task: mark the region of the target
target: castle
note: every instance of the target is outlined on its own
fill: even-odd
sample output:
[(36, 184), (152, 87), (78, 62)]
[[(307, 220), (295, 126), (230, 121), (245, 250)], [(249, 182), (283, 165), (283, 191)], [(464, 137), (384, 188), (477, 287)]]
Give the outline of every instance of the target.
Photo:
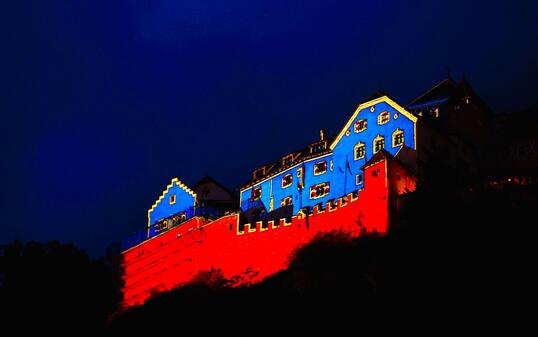
[(340, 231), (352, 236), (368, 233), (386, 234), (389, 226), (396, 222), (402, 195), (414, 191), (424, 165), (435, 153), (443, 153), (448, 164), (468, 175), (479, 168), (482, 144), (487, 142), (487, 135), (478, 128), (492, 118), (488, 107), (480, 99), (465, 80), (458, 83), (448, 78), (420, 96), (405, 108), (382, 93), (378, 93), (357, 107), (336, 136), (328, 137), (324, 130), (320, 130), (319, 139), (300, 150), (288, 153), (277, 160), (255, 169), (247, 183), (240, 188), (238, 202), (233, 193), (210, 178), (205, 178), (191, 189), (175, 177), (148, 211), (147, 228), (138, 235), (127, 240), (122, 253), (124, 274), (123, 301), (125, 307), (141, 304), (154, 293), (168, 290), (192, 280), (201, 271), (219, 270), (236, 285), (254, 283), (284, 269), (296, 249), (309, 242), (319, 234)]

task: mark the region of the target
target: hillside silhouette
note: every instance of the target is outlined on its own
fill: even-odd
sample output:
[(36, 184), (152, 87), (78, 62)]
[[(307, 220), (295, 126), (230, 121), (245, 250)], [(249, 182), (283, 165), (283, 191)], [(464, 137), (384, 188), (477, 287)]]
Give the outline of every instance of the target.
[(438, 311), (457, 307), (457, 315), (473, 315), (475, 310), (497, 305), (499, 300), (511, 300), (515, 294), (523, 295), (525, 290), (516, 273), (525, 273), (529, 247), (521, 233), (527, 230), (538, 196), (535, 186), (509, 186), (500, 190), (489, 189), (473, 181), (480, 181), (477, 177), (457, 176), (447, 167), (433, 160), (417, 191), (403, 197), (400, 201), (405, 205), (398, 220), (385, 238), (373, 235), (351, 238), (342, 233), (319, 236), (311, 243), (298, 250), (290, 261), (288, 269), (250, 287), (231, 288), (218, 270), (203, 272), (190, 284), (166, 293), (157, 294), (140, 307), (130, 309), (117, 317), (110, 326), (115, 330), (147, 328), (147, 322), (158, 322), (159, 328), (172, 328), (183, 322), (206, 324), (210, 321), (226, 322), (222, 327), (234, 328), (234, 324), (239, 322), (243, 326), (259, 327), (268, 317), (279, 317), (270, 321), (272, 327), (299, 324), (304, 319), (317, 323), (308, 327), (331, 325), (334, 319), (368, 325), (372, 318), (415, 313), (436, 319), (446, 319), (453, 316), (437, 315)]
[(117, 261), (91, 261), (84, 252), (73, 246), (52, 242), (43, 244), (31, 242), (25, 245), (17, 242), (1, 248), (0, 261), (0, 302), (3, 326), (13, 325), (22, 332), (35, 326), (73, 331), (106, 330), (119, 333), (152, 329), (187, 329), (196, 326), (203, 330), (235, 331), (239, 326), (278, 329), (287, 323), (312, 329), (333, 324), (338, 320), (348, 325), (373, 325), (371, 318), (386, 319), (387, 315), (403, 314), (436, 316), (439, 309), (457, 308), (457, 315), (472, 314), (475, 310), (526, 296), (531, 248), (529, 232), (538, 198), (536, 187), (516, 185), (494, 190), (473, 182), (477, 177), (454, 177), (447, 168), (436, 166), (424, 178), (416, 192), (404, 196), (400, 201), (403, 206), (398, 222), (392, 226), (387, 236), (368, 235), (352, 238), (337, 232), (317, 237), (313, 242), (299, 249), (290, 260), (289, 268), (257, 284), (247, 287), (231, 288), (218, 269), (199, 273), (192, 283), (165, 293), (156, 294), (143, 305), (119, 312), (121, 285)]

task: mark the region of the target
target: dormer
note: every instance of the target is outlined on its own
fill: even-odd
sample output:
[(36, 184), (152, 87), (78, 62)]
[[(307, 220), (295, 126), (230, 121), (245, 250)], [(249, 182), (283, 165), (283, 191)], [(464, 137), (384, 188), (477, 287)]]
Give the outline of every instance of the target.
[(262, 178), (265, 174), (265, 166), (262, 167), (257, 169), (253, 171), (253, 179), (256, 180)]
[(292, 163), (293, 163), (294, 158), (293, 154), (289, 154), (289, 155), (284, 156), (281, 161), (282, 166), (286, 166)]
[(326, 133), (324, 129), (320, 129), (320, 140), (316, 142), (311, 144), (309, 147), (309, 154), (313, 154), (322, 152), (326, 150), (328, 145), (327, 139), (326, 137)]
[(309, 154), (321, 153), (327, 149), (327, 141), (328, 140), (324, 139), (310, 145), (309, 148)]

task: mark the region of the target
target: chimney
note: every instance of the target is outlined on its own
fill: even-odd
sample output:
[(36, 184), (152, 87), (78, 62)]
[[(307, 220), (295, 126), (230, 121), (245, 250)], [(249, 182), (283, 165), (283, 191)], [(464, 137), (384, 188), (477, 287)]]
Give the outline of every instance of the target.
[(325, 131), (324, 129), (320, 129), (320, 139), (321, 141), (325, 140)]

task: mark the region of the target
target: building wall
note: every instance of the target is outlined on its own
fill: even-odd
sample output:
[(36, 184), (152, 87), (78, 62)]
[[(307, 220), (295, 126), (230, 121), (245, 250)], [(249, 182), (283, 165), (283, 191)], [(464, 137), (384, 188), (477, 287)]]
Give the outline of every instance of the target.
[[(403, 145), (393, 147), (392, 140), (393, 133), (398, 129), (404, 131), (404, 145), (412, 149), (416, 149), (415, 138), (415, 122), (401, 113), (394, 107), (386, 102), (382, 102), (362, 108), (351, 122), (348, 127), (343, 129), (344, 135), (334, 146), (333, 155), (333, 167), (334, 165), (332, 184), (334, 187), (333, 192), (337, 195), (341, 195), (358, 188), (363, 188), (363, 184), (356, 185), (356, 174), (365, 174), (360, 168), (374, 156), (374, 139), (379, 136), (385, 138), (385, 150), (394, 156)], [(354, 155), (354, 149), (358, 142), (364, 143), (366, 147), (366, 158), (355, 160)], [(358, 133), (354, 133), (354, 124), (361, 119), (367, 119), (367, 129)], [(390, 118), (389, 122), (382, 125), (378, 125), (377, 120), (379, 114), (386, 111), (389, 112)], [(346, 168), (346, 162), (349, 163), (349, 169)]]
[[(402, 108), (388, 99), (375, 99), (369, 103), (363, 104), (361, 108), (356, 111), (341, 132), (342, 136), (332, 144), (333, 149), (332, 153), (323, 157), (308, 160), (248, 188), (241, 191), (241, 208), (244, 212), (253, 207), (262, 207), (268, 212), (270, 208), (271, 195), (274, 201), (273, 209), (279, 208), (281, 200), (290, 194), (293, 198), (293, 214), (297, 213), (301, 208), (308, 206), (312, 207), (319, 203), (323, 203), (364, 187), (364, 173), (361, 168), (374, 154), (374, 139), (379, 136), (384, 137), (385, 141), (385, 150), (395, 156), (402, 145), (393, 147), (392, 134), (398, 129), (404, 131), (404, 145), (416, 150), (416, 118), (412, 119), (401, 113)], [(310, 186), (329, 181), (330, 187), (330, 192), (327, 196), (316, 199), (310, 199)], [(358, 160), (354, 158), (355, 145), (360, 142), (364, 143), (366, 148), (366, 154), (364, 158)], [(320, 175), (314, 175), (314, 165), (321, 160), (327, 161), (327, 171)], [(304, 166), (304, 187), (301, 191), (297, 189), (297, 169)], [(262, 196), (258, 202), (250, 202), (252, 188), (262, 187)], [(293, 173), (293, 185), (284, 189), (281, 187), (283, 175)], [(367, 125), (366, 130), (356, 133), (354, 131), (354, 126), (357, 121), (365, 118)], [(378, 114), (389, 111), (390, 119), (386, 124), (378, 125)], [(362, 174), (362, 182), (357, 183), (357, 174)]]
[(365, 189), (357, 194), (350, 194), (331, 203), (318, 205), (309, 214), (301, 212), (289, 219), (280, 219), (247, 224), (240, 223), (239, 214), (228, 215), (209, 223), (201, 218), (195, 217), (180, 225), (122, 253), (123, 261), (123, 303), (125, 307), (141, 304), (154, 293), (168, 290), (191, 281), (199, 272), (219, 269), (227, 279), (235, 279), (233, 286), (258, 282), (275, 273), (285, 269), (291, 256), (296, 249), (310, 242), (320, 233), (329, 233), (335, 231), (342, 231), (352, 236), (375, 232), (382, 234), (387, 232), (389, 221), (388, 205), (389, 195), (386, 160), (367, 167), (365, 175)]
[[(335, 196), (331, 193), (324, 197), (316, 199), (310, 199), (310, 187), (317, 184), (330, 181), (331, 172), (329, 166), (333, 156), (329, 154), (325, 156), (305, 161), (296, 165), (291, 168), (265, 180), (253, 186), (241, 191), (241, 210), (247, 210), (253, 207), (264, 207), (266, 211), (270, 211), (270, 201), (272, 195), (274, 202), (274, 209), (281, 207), (281, 200), (288, 196), (292, 196), (293, 214), (296, 214), (301, 208), (309, 206), (312, 207), (319, 203), (324, 203)], [(318, 175), (314, 175), (314, 165), (321, 161), (327, 161), (327, 170), (324, 174)], [(262, 195), (259, 202), (250, 202), (252, 189), (262, 187)], [(282, 187), (282, 178), (288, 174), (292, 174), (292, 185), (285, 188)], [(297, 177), (297, 170), (302, 169), (302, 178)], [(298, 182), (303, 181), (304, 188), (298, 189)]]

